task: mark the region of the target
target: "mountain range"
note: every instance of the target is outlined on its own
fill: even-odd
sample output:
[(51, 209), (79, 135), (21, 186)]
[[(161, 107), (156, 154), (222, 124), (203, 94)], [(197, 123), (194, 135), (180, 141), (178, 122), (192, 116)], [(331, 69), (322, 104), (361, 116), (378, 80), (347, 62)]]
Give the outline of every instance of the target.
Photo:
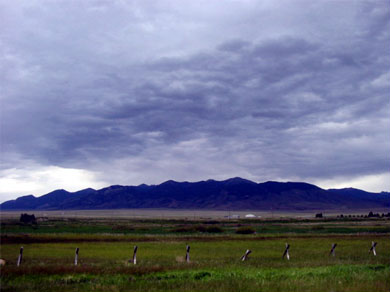
[(158, 185), (149, 185), (143, 184), (136, 186), (127, 186), (115, 185), (98, 190), (90, 188), (75, 192), (68, 192), (64, 190), (56, 190), (40, 197), (29, 195), (5, 202), (0, 205), (0, 210), (65, 210), (146, 208), (199, 209), (234, 210), (329, 210), (333, 209), (344, 210), (378, 208), (390, 208), (390, 193), (386, 192), (378, 193), (372, 193), (353, 188), (339, 189), (323, 189), (311, 184), (299, 182), (276, 182), (270, 181), (263, 183), (256, 183), (252, 181), (236, 177), (222, 181), (211, 180), (195, 182), (178, 182), (170, 180)]

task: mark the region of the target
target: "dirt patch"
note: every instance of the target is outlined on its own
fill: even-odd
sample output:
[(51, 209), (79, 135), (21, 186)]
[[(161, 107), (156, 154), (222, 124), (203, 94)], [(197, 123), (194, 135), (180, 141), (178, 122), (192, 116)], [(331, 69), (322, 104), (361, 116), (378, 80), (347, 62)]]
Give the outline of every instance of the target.
[(50, 237), (45, 236), (25, 235), (1, 235), (1, 244), (19, 244), (46, 243), (65, 243), (88, 242), (164, 242), (169, 241), (178, 242), (201, 241), (199, 242), (222, 241), (248, 241), (267, 240), (292, 239), (305, 239), (309, 238), (314, 239), (318, 238), (353, 239), (357, 238), (371, 240), (374, 238), (381, 238), (388, 237), (388, 235), (379, 233), (361, 234), (331, 234), (309, 235), (293, 235), (271, 236), (255, 236), (251, 235), (243, 236), (155, 236), (133, 237), (118, 236), (106, 237), (102, 236), (90, 237), (77, 236), (79, 237), (54, 236)]

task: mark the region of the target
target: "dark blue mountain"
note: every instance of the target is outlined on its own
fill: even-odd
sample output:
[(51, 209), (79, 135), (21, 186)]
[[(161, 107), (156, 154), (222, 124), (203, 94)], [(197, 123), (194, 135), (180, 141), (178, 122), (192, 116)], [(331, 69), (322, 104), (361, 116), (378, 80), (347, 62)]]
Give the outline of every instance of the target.
[(160, 208), (191, 209), (270, 210), (313, 210), (385, 208), (390, 207), (390, 194), (385, 192), (379, 193), (371, 193), (356, 189), (335, 189), (325, 190), (309, 183), (291, 182), (284, 183), (278, 182), (257, 183), (241, 178), (233, 178), (223, 181), (210, 180), (197, 182), (178, 182), (170, 180), (158, 185), (121, 186), (115, 185), (98, 190), (87, 189), (72, 193), (62, 190), (57, 190), (39, 197), (35, 197), (31, 195), (5, 202), (0, 205), (1, 210), (56, 210), (79, 209)]

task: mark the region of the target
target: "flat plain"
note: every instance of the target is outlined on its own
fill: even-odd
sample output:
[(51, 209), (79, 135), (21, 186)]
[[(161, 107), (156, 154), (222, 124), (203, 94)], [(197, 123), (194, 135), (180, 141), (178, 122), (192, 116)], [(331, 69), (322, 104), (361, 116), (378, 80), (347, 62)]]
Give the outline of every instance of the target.
[[(61, 214), (39, 214), (37, 224), (21, 224), (17, 215), (2, 214), (1, 227), (1, 258), (7, 262), (1, 269), (1, 291), (390, 291), (390, 221), (388, 217), (378, 218), (368, 218), (357, 216), (314, 218), (314, 214), (303, 216), (272, 216), (253, 219), (199, 218), (193, 215), (194, 211), (189, 211), (186, 216), (157, 216), (153, 218), (142, 217), (112, 216), (98, 212), (86, 217)], [(134, 245), (138, 246), (137, 265), (130, 263)], [(290, 246), (290, 261), (282, 257), (287, 242)], [(16, 264), (21, 245), (24, 249), (22, 263), (18, 268)], [(377, 242), (376, 256), (369, 252), (372, 241)], [(186, 245), (190, 245), (190, 263), (185, 261)], [(252, 252), (246, 261), (239, 260), (248, 248)], [(78, 266), (74, 266), (75, 248), (79, 248)], [(329, 254), (332, 243), (337, 243), (334, 256)]]

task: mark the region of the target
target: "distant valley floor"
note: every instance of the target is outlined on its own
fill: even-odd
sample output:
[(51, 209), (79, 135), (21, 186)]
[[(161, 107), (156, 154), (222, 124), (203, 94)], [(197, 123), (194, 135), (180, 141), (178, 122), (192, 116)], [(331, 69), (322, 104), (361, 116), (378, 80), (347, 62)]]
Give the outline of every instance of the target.
[(261, 219), (284, 218), (314, 218), (317, 213), (322, 213), (324, 217), (336, 217), (342, 214), (345, 216), (363, 216), (368, 215), (370, 211), (381, 214), (387, 214), (390, 210), (387, 208), (381, 208), (379, 209), (363, 209), (347, 210), (343, 209), (337, 210), (316, 210), (294, 211), (289, 211), (269, 210), (265, 211), (251, 210), (194, 210), (172, 209), (124, 209), (102, 210), (57, 210), (53, 211), (41, 210), (0, 211), (0, 218), (3, 219), (19, 218), (21, 213), (33, 214), (38, 218), (42, 217), (61, 218), (128, 218), (151, 219), (225, 219), (245, 219), (245, 216), (251, 214)]

